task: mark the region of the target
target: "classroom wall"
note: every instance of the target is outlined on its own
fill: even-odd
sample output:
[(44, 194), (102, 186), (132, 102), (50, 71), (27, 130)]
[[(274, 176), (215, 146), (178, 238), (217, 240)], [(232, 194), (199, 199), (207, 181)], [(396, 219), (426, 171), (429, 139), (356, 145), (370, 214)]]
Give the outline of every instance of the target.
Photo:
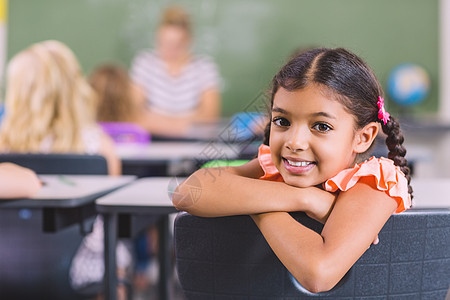
[[(438, 55), (439, 51), (438, 0), (292, 0), (181, 0), (177, 1), (149, 0), (13, 0), (9, 3), (8, 58), (32, 43), (47, 39), (58, 39), (69, 45), (80, 59), (83, 69), (87, 74), (95, 65), (108, 61), (118, 61), (128, 66), (136, 52), (143, 48), (151, 47), (160, 12), (167, 4), (176, 3), (186, 6), (193, 17), (195, 28), (195, 51), (213, 56), (219, 66), (223, 79), (223, 113), (227, 116), (243, 109), (269, 87), (270, 79), (295, 49), (314, 46), (347, 47), (365, 59), (373, 68), (384, 86), (390, 70), (401, 62), (413, 62), (423, 66), (431, 74), (432, 88), (426, 101), (416, 107), (401, 111), (412, 114), (434, 113), (437, 109), (439, 84)], [(394, 112), (400, 109), (387, 98), (388, 109)]]

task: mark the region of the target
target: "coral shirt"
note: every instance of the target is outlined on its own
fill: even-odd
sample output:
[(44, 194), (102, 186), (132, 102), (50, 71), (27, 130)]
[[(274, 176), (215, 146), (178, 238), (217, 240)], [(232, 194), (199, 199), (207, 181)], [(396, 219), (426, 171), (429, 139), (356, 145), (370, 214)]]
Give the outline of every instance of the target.
[[(352, 168), (345, 169), (326, 181), (323, 185), (324, 189), (331, 192), (339, 190), (346, 191), (352, 187), (363, 177), (371, 177), (373, 180), (369, 182), (374, 188), (385, 192), (397, 202), (397, 208), (395, 213), (399, 213), (411, 207), (411, 198), (408, 192), (408, 183), (405, 176), (398, 166), (395, 166), (392, 160), (385, 158), (377, 158), (373, 157), (368, 160), (356, 165)], [(278, 170), (272, 161), (270, 149), (268, 145), (260, 145), (258, 155), (258, 160), (264, 172), (260, 179), (274, 181), (284, 181)]]

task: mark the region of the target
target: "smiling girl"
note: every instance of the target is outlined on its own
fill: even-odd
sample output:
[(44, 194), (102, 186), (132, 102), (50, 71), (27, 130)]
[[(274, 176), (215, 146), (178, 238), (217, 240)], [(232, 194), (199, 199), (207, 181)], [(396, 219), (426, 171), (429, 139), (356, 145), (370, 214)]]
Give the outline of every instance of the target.
[[(271, 119), (266, 128), (264, 144), (260, 146), (257, 158), (240, 167), (231, 167), (204, 169), (197, 171), (179, 186), (172, 200), (177, 208), (198, 216), (211, 217), (250, 214), (279, 259), (298, 281), (302, 285), (311, 292), (327, 291), (334, 287), (377, 237), (378, 232), (393, 213), (400, 213), (410, 207), (412, 190), (409, 184), (410, 178), (399, 123), (384, 110), (383, 91), (373, 72), (359, 57), (344, 49), (314, 49), (298, 55), (288, 62), (272, 79), (271, 106)], [(294, 220), (287, 212), (303, 211), (311, 217), (324, 223), (323, 231), (318, 234)], [(389, 150), (388, 158), (368, 158), (368, 154), (380, 129), (387, 135), (386, 144)], [(190, 196), (189, 186), (193, 184), (202, 188), (201, 194), (194, 198)]]

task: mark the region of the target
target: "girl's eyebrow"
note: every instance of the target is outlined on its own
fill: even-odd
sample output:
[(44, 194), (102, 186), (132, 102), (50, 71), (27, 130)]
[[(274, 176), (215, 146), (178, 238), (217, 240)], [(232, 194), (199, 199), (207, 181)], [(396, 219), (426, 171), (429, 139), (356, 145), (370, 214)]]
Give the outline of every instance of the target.
[[(321, 117), (319, 116), (325, 117), (327, 118), (336, 120), (337, 118), (333, 115), (326, 112), (322, 112), (322, 111), (320, 112), (312, 113), (311, 116), (314, 117)], [(284, 114), (288, 114), (290, 113), (286, 110), (282, 108), (274, 106), (272, 109), (272, 112), (276, 112)]]
[(287, 113), (289, 112), (279, 107), (273, 107), (272, 110), (272, 112), (277, 112), (285, 114), (289, 114)]
[(313, 113), (312, 116), (315, 117), (321, 116), (331, 119), (337, 119), (336, 117), (326, 112), (316, 112), (318, 113)]

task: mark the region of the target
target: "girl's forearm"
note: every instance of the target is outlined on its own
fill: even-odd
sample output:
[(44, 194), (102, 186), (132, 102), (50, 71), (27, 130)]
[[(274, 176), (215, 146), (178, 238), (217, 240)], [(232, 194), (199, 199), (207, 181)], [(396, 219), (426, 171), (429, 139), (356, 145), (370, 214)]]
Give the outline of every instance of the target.
[(396, 201), (384, 192), (376, 190), (367, 183), (371, 178), (367, 179), (363, 178), (351, 189), (339, 195), (334, 207), (322, 230), (320, 235), (299, 223), (287, 213), (278, 212), (259, 214), (252, 217), (272, 249), (283, 264), (289, 269), (292, 274), (304, 287), (313, 292), (319, 292), (328, 290), (335, 286), (367, 249), (375, 237), (395, 210), (397, 206)]
[(172, 199), (173, 203), (177, 209), (186, 211), (192, 214), (205, 217), (213, 217), (233, 215), (254, 214), (265, 212), (278, 211), (308, 211), (310, 199), (317, 193), (314, 188), (302, 189), (293, 187), (280, 182), (265, 181), (238, 175), (230, 172), (228, 168), (209, 168), (198, 170), (179, 186), (175, 192)]
[(39, 179), (36, 174), (32, 170), (25, 168), (19, 166), (11, 163), (2, 163), (0, 166), (0, 198), (14, 198), (31, 197), (38, 192), (42, 185)]
[(274, 252), (280, 260), (303, 286), (310, 291), (317, 292), (331, 289), (335, 283), (323, 277), (327, 273), (326, 266), (324, 242), (322, 236), (299, 223), (288, 214), (281, 212), (275, 212), (256, 215), (251, 216)]

